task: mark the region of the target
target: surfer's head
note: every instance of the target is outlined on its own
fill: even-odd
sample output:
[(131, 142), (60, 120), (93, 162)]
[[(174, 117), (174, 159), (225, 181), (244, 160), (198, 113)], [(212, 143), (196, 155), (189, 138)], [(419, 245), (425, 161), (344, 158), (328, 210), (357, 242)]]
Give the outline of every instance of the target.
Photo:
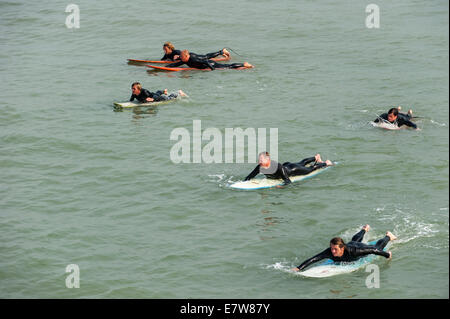
[(270, 155), (268, 152), (261, 152), (259, 155), (259, 163), (262, 167), (267, 168), (269, 167), (271, 162)]
[(331, 253), (332, 253), (334, 257), (340, 257), (343, 255), (345, 248), (345, 244), (342, 238), (338, 237), (337, 237), (330, 239), (330, 245)]
[(163, 51), (164, 49), (165, 54), (171, 54), (174, 49), (175, 49), (174, 45), (170, 42), (165, 42), (163, 46)]
[(388, 112), (388, 121), (392, 123), (393, 122), (397, 119), (398, 115), (398, 109), (396, 108), (391, 108)]
[(187, 50), (183, 50), (182, 52), (181, 50), (180, 58), (182, 61), (186, 63), (189, 60), (190, 56), (189, 51)]
[(142, 87), (142, 85), (138, 82), (134, 82), (131, 86), (132, 92), (133, 94), (138, 95), (140, 94)]

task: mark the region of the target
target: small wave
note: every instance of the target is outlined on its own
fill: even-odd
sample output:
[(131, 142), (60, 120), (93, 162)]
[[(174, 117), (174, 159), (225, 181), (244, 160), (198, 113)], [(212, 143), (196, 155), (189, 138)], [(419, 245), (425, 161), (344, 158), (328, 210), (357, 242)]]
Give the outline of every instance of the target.
[(208, 177), (218, 178), (217, 182), (218, 182), (222, 181), (225, 177), (225, 174), (211, 174), (213, 175), (208, 175)]
[(279, 261), (269, 265), (265, 264), (260, 265), (265, 269), (271, 269), (288, 273), (296, 274), (298, 272), (295, 272), (291, 270), (294, 266), (290, 265), (292, 264), (285, 261)]
[(213, 178), (209, 181), (211, 182), (220, 184), (219, 185), (219, 187), (227, 187), (236, 182), (233, 179), (234, 176), (228, 176), (225, 174), (209, 174), (208, 177)]
[(439, 126), (444, 127), (448, 125), (444, 123), (440, 123), (433, 120), (430, 120), (432, 124), (435, 124)]
[(429, 238), (440, 232), (436, 228), (437, 225), (420, 220), (420, 217), (415, 212), (406, 212), (400, 208), (388, 209), (383, 207), (375, 209), (377, 213), (382, 215), (377, 219), (392, 225), (393, 229), (390, 231), (399, 238), (395, 242), (396, 244), (407, 243), (418, 238)]

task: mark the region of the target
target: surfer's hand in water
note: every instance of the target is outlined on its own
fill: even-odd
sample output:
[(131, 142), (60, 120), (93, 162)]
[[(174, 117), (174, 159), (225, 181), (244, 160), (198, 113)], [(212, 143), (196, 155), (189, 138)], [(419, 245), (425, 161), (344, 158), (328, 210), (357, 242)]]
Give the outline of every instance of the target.
[(281, 189), (285, 187), (281, 185), (277, 185), (276, 188), (280, 188)]
[(392, 257), (392, 252), (391, 251), (388, 252), (389, 254), (388, 260), (389, 259), (393, 258)]
[(326, 162), (324, 162), (328, 165), (326, 166), (332, 166), (333, 164), (330, 160), (326, 160)]
[(292, 268), (291, 271), (295, 271), (296, 272), (300, 270), (296, 267), (294, 268)]
[(163, 93), (166, 95), (168, 94), (168, 89), (164, 89)]

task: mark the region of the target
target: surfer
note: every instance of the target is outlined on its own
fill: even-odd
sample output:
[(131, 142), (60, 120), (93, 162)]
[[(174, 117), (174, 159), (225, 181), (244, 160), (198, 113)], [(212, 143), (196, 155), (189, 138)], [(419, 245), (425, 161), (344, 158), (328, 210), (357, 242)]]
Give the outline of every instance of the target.
[(178, 67), (185, 64), (192, 68), (203, 69), (209, 68), (213, 70), (217, 68), (227, 68), (231, 69), (246, 68), (252, 68), (253, 66), (247, 62), (242, 63), (222, 64), (211, 60), (206, 56), (198, 55), (194, 53), (191, 53), (187, 50), (182, 50), (180, 56), (181, 61), (170, 64), (165, 67)]
[(181, 53), (181, 51), (180, 50), (176, 50), (174, 46), (171, 42), (165, 42), (163, 46), (163, 50), (165, 54), (165, 55), (160, 59), (164, 61), (167, 60), (172, 60), (170, 61), (178, 60)]
[(397, 237), (387, 230), (385, 237), (377, 241), (375, 245), (368, 245), (361, 242), (365, 234), (370, 229), (370, 225), (364, 225), (361, 231), (354, 235), (351, 241), (345, 244), (342, 238), (336, 237), (330, 240), (330, 247), (315, 256), (306, 260), (299, 266), (291, 270), (296, 271), (300, 271), (313, 263), (317, 262), (324, 259), (331, 259), (335, 262), (351, 262), (370, 254), (380, 255), (386, 258), (391, 258), (393, 253), (384, 251), (383, 250), (389, 241), (394, 241)]
[[(245, 181), (252, 179), (260, 173), (264, 174), (267, 178), (274, 179), (281, 179), (284, 181), (283, 186), (291, 183), (289, 176), (305, 175), (310, 173), (317, 169), (328, 166), (333, 165), (333, 163), (329, 160), (323, 162), (321, 158), (320, 154), (316, 154), (314, 157), (306, 158), (297, 163), (286, 162), (281, 165), (280, 163), (271, 160), (269, 152), (263, 152), (259, 154), (259, 163), (256, 167), (245, 179)], [(312, 165), (306, 166), (311, 163), (313, 163)]]
[(378, 118), (373, 121), (377, 124), (380, 120), (388, 122), (392, 124), (397, 124), (398, 127), (405, 125), (412, 128), (417, 129), (418, 129), (416, 124), (411, 121), (412, 117), (412, 110), (409, 110), (408, 113), (400, 113), (401, 107), (397, 107), (399, 108), (392, 108), (386, 113), (381, 114)]
[(176, 93), (172, 93), (169, 95), (167, 89), (159, 90), (155, 92), (151, 92), (143, 88), (139, 82), (136, 82), (131, 85), (132, 93), (130, 100), (131, 102), (135, 99), (142, 103), (149, 102), (163, 101), (173, 99), (178, 97), (178, 95), (183, 96), (187, 96), (181, 89)]
[[(181, 52), (180, 50), (176, 50), (174, 46), (171, 42), (168, 42), (164, 43), (163, 48), (165, 55), (160, 59), (164, 61), (169, 60), (173, 61), (180, 60), (180, 56)], [(198, 57), (206, 59), (211, 59), (221, 55), (228, 59), (230, 58), (230, 54), (226, 48), (223, 49), (216, 52), (208, 53), (204, 55), (196, 54), (194, 54)], [(193, 54), (195, 53), (190, 53)]]

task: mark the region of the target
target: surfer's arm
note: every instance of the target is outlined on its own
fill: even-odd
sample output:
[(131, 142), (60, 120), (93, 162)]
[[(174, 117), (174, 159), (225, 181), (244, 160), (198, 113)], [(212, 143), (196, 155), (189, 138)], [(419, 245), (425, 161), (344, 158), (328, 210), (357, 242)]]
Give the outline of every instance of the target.
[(209, 60), (208, 61), (206, 58), (205, 63), (209, 69), (210, 68), (212, 70), (216, 69), (214, 67)]
[(252, 179), (258, 175), (260, 171), (260, 165), (255, 166), (257, 167), (243, 180), (246, 181)]
[(403, 125), (405, 125), (412, 128), (417, 129), (417, 125), (409, 120), (404, 119), (401, 121), (399, 121), (399, 127)]
[(284, 182), (282, 185), (284, 186), (290, 184), (291, 184), (291, 180), (290, 179), (286, 173), (282, 165), (280, 164), (279, 163), (279, 168), (277, 169), (281, 170), (281, 176)]
[(305, 261), (300, 265), (296, 268), (294, 268), (294, 270), (297, 269), (296, 271), (300, 271), (312, 264), (324, 259), (329, 258), (331, 258), (331, 250), (332, 249), (328, 248), (327, 249), (320, 253), (310, 258)]
[(387, 113), (384, 113), (382, 114), (375, 119), (374, 122), (377, 123), (381, 120), (379, 119), (387, 121), (388, 120), (387, 117)]

